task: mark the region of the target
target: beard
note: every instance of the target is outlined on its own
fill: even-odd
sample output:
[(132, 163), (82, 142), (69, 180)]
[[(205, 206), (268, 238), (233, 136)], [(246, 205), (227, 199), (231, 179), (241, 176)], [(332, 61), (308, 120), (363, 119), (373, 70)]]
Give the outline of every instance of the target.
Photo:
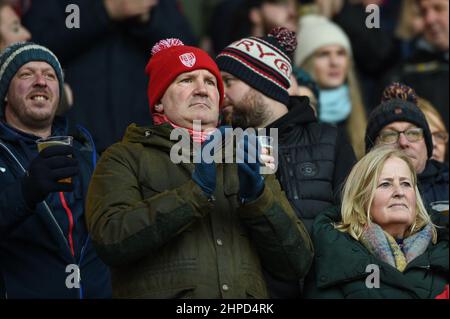
[(233, 106), (233, 110), (231, 116), (231, 123), (233, 127), (239, 127), (244, 129), (249, 128), (258, 128), (263, 126), (271, 116), (269, 105), (265, 104), (262, 95), (258, 92), (252, 89), (237, 103)]
[(7, 106), (10, 116), (15, 119), (15, 122), (19, 122), (28, 128), (32, 130), (40, 130), (45, 129), (52, 125), (55, 116), (57, 105), (53, 105), (51, 109), (43, 110), (39, 110), (33, 109), (24, 103), (17, 104), (8, 104)]

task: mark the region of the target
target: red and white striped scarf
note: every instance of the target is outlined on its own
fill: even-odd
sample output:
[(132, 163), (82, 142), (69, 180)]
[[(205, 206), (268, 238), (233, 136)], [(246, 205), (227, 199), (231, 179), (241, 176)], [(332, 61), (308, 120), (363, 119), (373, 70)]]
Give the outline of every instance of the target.
[(205, 142), (210, 134), (212, 134), (215, 130), (216, 129), (212, 130), (199, 131), (179, 126), (169, 120), (165, 114), (158, 113), (154, 113), (153, 115), (153, 119), (154, 125), (160, 125), (165, 123), (169, 123), (170, 124), (175, 128), (181, 128), (186, 129), (194, 142), (201, 143)]

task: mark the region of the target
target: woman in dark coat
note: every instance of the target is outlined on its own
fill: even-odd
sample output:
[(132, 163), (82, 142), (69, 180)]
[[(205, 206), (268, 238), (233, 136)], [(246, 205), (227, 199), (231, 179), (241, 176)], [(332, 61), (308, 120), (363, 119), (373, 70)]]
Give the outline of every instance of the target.
[(316, 254), (313, 268), (306, 283), (305, 294), (307, 298), (435, 298), (448, 288), (449, 266), (448, 229), (439, 229), (432, 223), (420, 197), (414, 168), (409, 159), (403, 152), (387, 147), (380, 147), (367, 154), (354, 167), (348, 178), (344, 190), (341, 212), (336, 208), (327, 211), (317, 217), (313, 226), (313, 238)]

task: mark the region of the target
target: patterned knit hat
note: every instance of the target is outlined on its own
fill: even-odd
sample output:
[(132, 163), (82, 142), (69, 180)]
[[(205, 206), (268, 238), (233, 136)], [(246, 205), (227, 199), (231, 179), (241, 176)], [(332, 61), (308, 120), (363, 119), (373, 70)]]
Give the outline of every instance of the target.
[(224, 49), (217, 57), (217, 63), (220, 70), (231, 74), (246, 83), (253, 88), (267, 96), (284, 104), (287, 105), (289, 101), (289, 97), (288, 90), (290, 86), (290, 76), (292, 72), (291, 60), (290, 56), (295, 50), (297, 45), (297, 41), (295, 33), (285, 28), (275, 28), (270, 34), (263, 38), (255, 37), (244, 38), (233, 43)]
[(31, 42), (20, 42), (12, 45), (3, 50), (0, 56), (0, 114), (3, 114), (4, 103), (11, 81), (20, 68), (29, 62), (36, 61), (40, 61), (47, 62), (54, 70), (57, 76), (59, 82), (60, 96), (60, 101), (63, 93), (63, 85), (64, 81), (62, 68), (55, 54), (45, 47)]
[(152, 55), (146, 67), (145, 71), (149, 78), (149, 83), (147, 92), (149, 100), (150, 110), (153, 112), (155, 104), (157, 104), (176, 77), (183, 73), (190, 72), (201, 69), (209, 70), (217, 79), (217, 84), (220, 96), (220, 105), (222, 104), (224, 93), (223, 84), (219, 69), (213, 59), (204, 51), (196, 47), (186, 46), (178, 39), (171, 38), (159, 41), (152, 49)]
[(369, 116), (365, 137), (366, 151), (367, 153), (373, 147), (380, 131), (387, 125), (396, 121), (409, 122), (423, 129), (424, 137), (427, 149), (428, 159), (432, 156), (433, 147), (431, 131), (424, 115), (417, 105), (417, 96), (412, 88), (399, 83), (393, 83), (384, 90), (382, 97), (382, 103), (373, 110)]

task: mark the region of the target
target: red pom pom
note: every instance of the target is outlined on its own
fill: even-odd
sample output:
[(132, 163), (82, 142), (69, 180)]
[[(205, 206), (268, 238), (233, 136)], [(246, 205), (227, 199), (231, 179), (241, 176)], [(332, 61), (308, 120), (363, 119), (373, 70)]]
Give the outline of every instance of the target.
[(294, 52), (297, 46), (297, 42), (296, 33), (287, 29), (288, 28), (282, 27), (279, 27), (272, 29), (268, 36), (273, 37), (277, 39), (277, 41), (288, 54)]
[(176, 38), (168, 38), (170, 39), (165, 39), (160, 41), (154, 45), (151, 51), (152, 56), (161, 51), (169, 48), (175, 46), (183, 46), (184, 44), (182, 41)]

